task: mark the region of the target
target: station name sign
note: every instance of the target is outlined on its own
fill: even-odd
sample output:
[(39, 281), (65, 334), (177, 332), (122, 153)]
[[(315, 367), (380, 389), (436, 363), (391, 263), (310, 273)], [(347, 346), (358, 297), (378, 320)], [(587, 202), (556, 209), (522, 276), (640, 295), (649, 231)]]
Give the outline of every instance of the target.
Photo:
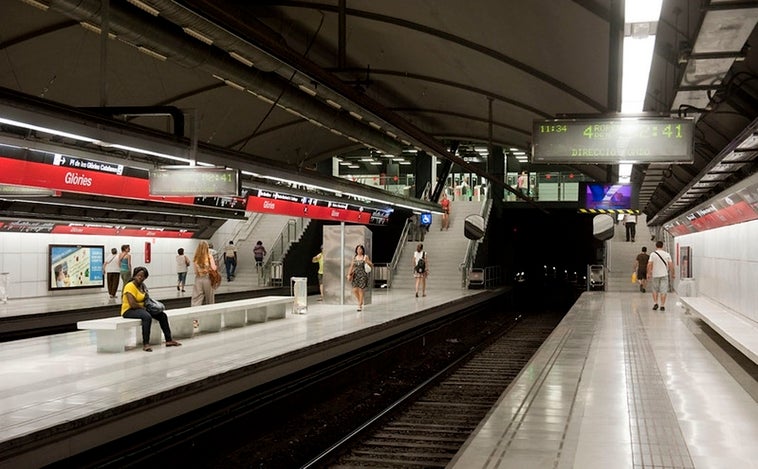
[(663, 118), (637, 118), (615, 117), (617, 118), (539, 120), (533, 122), (532, 147), (532, 163), (543, 163), (576, 164), (597, 163), (609, 164), (620, 163), (693, 163), (694, 122), (689, 119)]

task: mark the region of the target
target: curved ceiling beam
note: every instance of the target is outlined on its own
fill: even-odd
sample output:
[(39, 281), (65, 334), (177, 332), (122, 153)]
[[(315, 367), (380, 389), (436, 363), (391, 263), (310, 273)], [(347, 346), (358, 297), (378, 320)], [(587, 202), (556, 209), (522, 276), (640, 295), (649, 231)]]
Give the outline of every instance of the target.
[[(345, 8), (345, 13), (349, 16), (353, 16), (405, 28), (439, 38), (455, 44), (478, 52), (488, 57), (509, 65), (534, 78), (544, 82), (572, 96), (600, 112), (607, 112), (607, 107), (575, 89), (567, 86), (559, 80), (526, 64), (498, 51), (448, 32), (440, 30), (399, 18), (366, 11), (349, 8)], [(336, 14), (341, 10), (338, 5), (297, 1), (277, 2), (282, 6), (304, 8), (322, 11), (327, 11)]]
[[(408, 78), (430, 83), (438, 84), (451, 87), (460, 90), (468, 91), (479, 95), (486, 98), (490, 98), (496, 101), (502, 102), (548, 119), (556, 117), (527, 104), (486, 90), (461, 83), (432, 76), (385, 69), (371, 69), (371, 74), (376, 75), (395, 76), (403, 78)], [(334, 72), (347, 73), (355, 73), (362, 72), (362, 70), (355, 68), (342, 69)]]
[[(447, 116), (456, 117), (479, 122), (489, 124), (489, 120), (478, 116), (445, 110), (414, 108), (390, 108), (390, 110), (397, 112), (417, 114), (435, 114)], [(531, 137), (531, 131), (525, 131), (509, 125), (494, 121), (493, 125), (504, 129), (522, 134), (527, 137)]]
[(59, 23), (48, 26), (23, 35), (0, 42), (0, 51), (38, 38), (42, 36), (80, 25), (80, 23), (76, 21), (64, 21)]
[[(372, 146), (395, 151), (401, 148), (400, 143), (379, 132), (332, 108), (324, 102), (312, 99), (277, 74), (261, 72), (237, 61), (224, 51), (193, 39), (182, 31), (178, 25), (163, 19), (150, 17), (131, 6), (115, 1), (109, 8), (110, 29), (125, 43), (146, 48), (164, 55), (170, 60), (186, 68), (200, 70), (219, 77), (227, 83), (233, 83), (278, 104), (295, 110), (306, 117)], [(98, 25), (102, 23), (100, 0), (52, 0), (49, 5), (51, 9), (78, 21), (84, 21)]]

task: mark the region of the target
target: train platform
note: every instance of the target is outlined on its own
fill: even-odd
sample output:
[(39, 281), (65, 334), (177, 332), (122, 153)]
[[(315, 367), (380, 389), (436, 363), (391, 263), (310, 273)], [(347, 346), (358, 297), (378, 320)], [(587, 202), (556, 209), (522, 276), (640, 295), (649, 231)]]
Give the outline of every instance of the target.
[(585, 292), (514, 382), (509, 387), (448, 467), (457, 468), (584, 468), (758, 468), (758, 405), (753, 362), (739, 364), (743, 357), (725, 352), (701, 322), (679, 305), (675, 294), (669, 295), (665, 311), (654, 311), (650, 293), (612, 292)]
[[(290, 305), (285, 318), (212, 333), (197, 333), (191, 338), (182, 340), (182, 347), (153, 346), (153, 353), (145, 353), (135, 344), (122, 353), (97, 353), (94, 335), (87, 330), (0, 343), (0, 467), (40, 467), (228, 397), (340, 355), (496, 296), (498, 291), (429, 289), (426, 297), (416, 298), (412, 289), (374, 290), (372, 302), (359, 312), (354, 304), (336, 305), (319, 303), (316, 296), (308, 297), (307, 314), (293, 314)], [(50, 310), (58, 307), (56, 298), (48, 298)]]

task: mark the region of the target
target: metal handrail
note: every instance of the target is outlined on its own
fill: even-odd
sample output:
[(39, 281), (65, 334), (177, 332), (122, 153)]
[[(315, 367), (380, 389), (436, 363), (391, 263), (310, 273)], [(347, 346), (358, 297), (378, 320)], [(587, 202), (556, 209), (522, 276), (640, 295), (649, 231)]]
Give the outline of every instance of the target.
[(408, 235), (410, 231), (411, 227), (413, 223), (409, 217), (406, 221), (401, 234), (400, 238), (392, 259), (389, 265), (390, 272), (389, 277), (387, 284), (388, 287), (391, 287), (392, 278), (396, 272), (398, 264), (404, 248), (407, 242)]
[(266, 255), (263, 260), (263, 265), (259, 271), (258, 280), (259, 285), (270, 285), (272, 282), (272, 267), (274, 263), (282, 264), (290, 247), (294, 242), (298, 241), (310, 222), (310, 219), (302, 218), (293, 218), (288, 220), (286, 225), (282, 230), (277, 238), (269, 248)]
[(238, 244), (242, 241), (245, 241), (252, 232), (257, 224), (262, 218), (263, 214), (261, 213), (255, 212), (243, 223), (239, 223), (235, 228), (230, 239), (233, 240)]

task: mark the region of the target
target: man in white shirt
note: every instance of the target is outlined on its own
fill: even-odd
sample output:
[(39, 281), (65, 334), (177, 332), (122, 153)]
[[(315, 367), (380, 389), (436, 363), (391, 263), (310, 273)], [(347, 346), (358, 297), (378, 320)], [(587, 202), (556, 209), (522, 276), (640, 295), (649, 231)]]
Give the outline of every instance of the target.
[(669, 288), (669, 281), (673, 281), (675, 277), (675, 272), (670, 254), (663, 249), (663, 241), (656, 241), (656, 250), (650, 255), (647, 270), (648, 282), (652, 289), (652, 295), (654, 303), (653, 310), (659, 310), (659, 305), (658, 301), (660, 295), (660, 310), (665, 312), (665, 306), (666, 298)]
[(626, 242), (635, 242), (637, 216), (633, 214), (629, 213), (625, 215), (623, 222), (625, 226), (626, 230)]
[(226, 269), (227, 281), (232, 281), (235, 276), (237, 264), (237, 248), (233, 245), (233, 241), (229, 241), (229, 243), (224, 249), (223, 258)]

